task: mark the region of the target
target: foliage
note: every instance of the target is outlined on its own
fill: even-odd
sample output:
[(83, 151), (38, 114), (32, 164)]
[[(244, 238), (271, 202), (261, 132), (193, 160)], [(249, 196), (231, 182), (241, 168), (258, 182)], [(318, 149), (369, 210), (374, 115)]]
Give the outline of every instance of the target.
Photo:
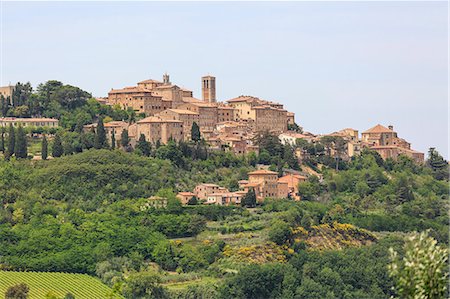
[(57, 158), (57, 157), (61, 157), (63, 155), (64, 151), (60, 136), (58, 135), (60, 134), (56, 134), (53, 141), (52, 150), (52, 157)]
[(28, 285), (24, 283), (19, 283), (21, 284), (14, 285), (10, 287), (6, 290), (5, 297), (5, 299), (27, 299), (28, 297), (29, 289)]
[(151, 154), (151, 145), (150, 143), (146, 141), (145, 136), (144, 134), (141, 134), (136, 146), (136, 150), (141, 154), (144, 156), (149, 157)]
[(22, 126), (19, 126), (17, 130), (15, 145), (15, 156), (18, 158), (27, 158), (28, 154), (27, 153), (27, 143), (26, 136), (24, 130)]
[(42, 141), (41, 150), (41, 157), (43, 160), (47, 160), (48, 154), (48, 143), (47, 138), (44, 134)]
[(255, 191), (252, 187), (244, 196), (241, 201), (241, 206), (246, 207), (255, 207), (256, 205), (256, 196)]
[(394, 249), (390, 248), (391, 262), (389, 265), (389, 274), (395, 279), (395, 288), (400, 298), (441, 298), (448, 297), (448, 292), (447, 288), (449, 272), (448, 269), (448, 257), (449, 253), (448, 249), (438, 245), (436, 240), (430, 237), (427, 232), (418, 233), (409, 236), (404, 248), (405, 254), (402, 260)]
[(201, 141), (200, 140), (201, 138), (200, 129), (197, 123), (195, 122), (193, 122), (191, 130), (191, 140), (195, 142)]

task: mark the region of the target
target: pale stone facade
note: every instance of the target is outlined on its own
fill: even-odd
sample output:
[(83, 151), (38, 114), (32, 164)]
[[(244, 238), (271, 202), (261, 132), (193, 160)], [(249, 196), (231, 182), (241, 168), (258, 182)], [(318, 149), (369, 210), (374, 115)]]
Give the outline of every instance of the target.
[(122, 89), (115, 89), (111, 90), (108, 94), (108, 98), (107, 102), (111, 105), (119, 105), (122, 109), (126, 110), (130, 107), (137, 113), (145, 113), (145, 115), (153, 115), (171, 107), (172, 102), (163, 100), (163, 97), (156, 94), (148, 90), (141, 87), (127, 87)]
[(195, 197), (195, 194), (191, 192), (179, 192), (176, 196), (180, 201), (183, 205), (186, 205), (189, 201), (191, 198)]
[(23, 118), (7, 117), (3, 117), (5, 118), (0, 118), (0, 126), (3, 127), (7, 127), (11, 125), (14, 127), (22, 126), (23, 127), (58, 127), (58, 125), (59, 121), (57, 119), (47, 118)]
[(224, 122), (233, 121), (235, 120), (235, 116), (234, 113), (235, 109), (233, 107), (225, 106), (219, 106), (217, 109), (217, 113), (218, 117), (217, 122), (219, 123)]
[(287, 185), (289, 197), (295, 200), (299, 200), (301, 199), (299, 193), (299, 183), (302, 182), (306, 181), (307, 177), (297, 174), (287, 174), (282, 177), (281, 176), (278, 180), (279, 183), (286, 183)]
[(9, 86), (0, 87), (0, 95), (4, 97), (6, 99), (8, 99), (10, 104), (12, 105), (12, 97), (15, 87), (14, 85), (7, 85)]
[(250, 123), (255, 131), (271, 131), (280, 133), (287, 131), (288, 118), (287, 111), (283, 109), (283, 105), (278, 103), (262, 100), (258, 98), (250, 96), (241, 96), (227, 101), (229, 106), (235, 109), (234, 113), (236, 121), (246, 121)]
[(137, 127), (136, 140), (138, 140), (140, 135), (144, 133), (146, 140), (152, 143), (155, 143), (159, 141), (163, 144), (165, 144), (171, 139), (177, 142), (183, 140), (183, 122), (176, 120), (165, 120), (155, 116), (151, 116), (141, 120), (136, 123)]
[(156, 115), (163, 119), (176, 120), (182, 121), (183, 123), (183, 132), (184, 140), (190, 140), (191, 138), (191, 134), (192, 126), (194, 122), (198, 124), (199, 124), (199, 114), (195, 112), (189, 110), (181, 109), (168, 109)]
[(219, 193), (221, 193), (230, 192), (225, 188), (215, 184), (203, 183), (205, 184), (200, 184), (195, 187), (193, 192), (197, 197), (198, 199), (205, 200), (207, 199), (209, 195)]
[(210, 131), (214, 130), (216, 123), (217, 125), (218, 113), (218, 109), (217, 105), (209, 103), (204, 103), (192, 102), (190, 103), (186, 103), (180, 106), (179, 105), (179, 109), (188, 110), (199, 114), (199, 122), (198, 124), (200, 128), (201, 132), (206, 131)]
[(376, 151), (381, 155), (383, 159), (391, 158), (395, 159), (401, 154), (408, 156), (412, 158), (419, 163), (424, 163), (424, 153), (418, 152), (411, 149), (410, 143), (403, 139), (398, 137), (396, 132), (393, 130), (393, 126), (389, 126), (387, 128), (379, 124), (374, 127), (362, 133), (362, 145), (370, 148)]
[(283, 181), (278, 182), (278, 178), (277, 173), (272, 171), (266, 170), (256, 170), (248, 173), (249, 179), (239, 182), (240, 188), (244, 189), (245, 193), (252, 189), (255, 191), (256, 197), (258, 202), (262, 202), (266, 198), (286, 198), (289, 192), (288, 183)]

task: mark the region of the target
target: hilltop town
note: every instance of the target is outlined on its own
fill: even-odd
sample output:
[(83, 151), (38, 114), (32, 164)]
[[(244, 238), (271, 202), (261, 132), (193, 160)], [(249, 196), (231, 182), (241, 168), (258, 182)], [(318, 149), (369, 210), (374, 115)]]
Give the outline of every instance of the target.
[[(126, 110), (131, 109), (141, 118), (133, 123), (126, 121), (110, 121), (104, 125), (110, 141), (113, 133), (119, 137), (124, 130), (128, 130), (131, 146), (135, 145), (142, 133), (150, 143), (160, 142), (165, 145), (169, 140), (180, 141), (190, 141), (193, 124), (197, 123), (202, 137), (212, 149), (226, 149), (238, 154), (246, 154), (259, 151), (254, 141), (255, 136), (262, 132), (269, 132), (278, 136), (283, 144), (294, 145), (300, 138), (312, 144), (327, 136), (341, 138), (346, 142), (341, 155), (345, 160), (359, 154), (362, 148), (369, 148), (379, 153), (383, 159), (391, 158), (395, 159), (400, 155), (405, 155), (422, 164), (424, 160), (424, 154), (411, 149), (410, 143), (398, 137), (392, 125), (384, 126), (379, 124), (365, 131), (359, 136), (358, 130), (346, 128), (323, 136), (304, 131), (296, 122), (294, 112), (287, 111), (283, 104), (259, 98), (255, 96), (242, 95), (222, 102), (216, 100), (216, 78), (212, 76), (201, 77), (202, 92), (201, 99), (194, 97), (192, 90), (184, 89), (171, 82), (168, 74), (164, 74), (162, 81), (150, 79), (139, 82), (135, 86), (109, 90), (107, 97), (96, 98), (98, 102)], [(2, 117), (0, 121), (0, 126), (16, 125), (21, 123), (25, 126), (43, 126), (54, 127), (58, 125), (58, 119), (40, 118), (20, 118)], [(11, 101), (15, 86), (0, 87), (0, 95)], [(86, 131), (96, 127), (96, 123), (85, 125)], [(302, 159), (302, 151), (296, 151), (297, 158)], [(337, 150), (333, 144), (331, 151)]]
[[(370, 149), (378, 153), (381, 158), (395, 160), (401, 155), (407, 156), (419, 164), (424, 163), (424, 154), (411, 149), (410, 143), (398, 136), (392, 125), (384, 126), (379, 124), (359, 134), (358, 130), (348, 128), (324, 135), (318, 135), (305, 131), (297, 124), (294, 113), (287, 110), (283, 104), (250, 96), (243, 95), (221, 102), (216, 98), (216, 78), (208, 75), (201, 78), (202, 95), (201, 99), (194, 97), (193, 91), (181, 87), (171, 82), (168, 74), (164, 74), (162, 81), (150, 79), (139, 82), (135, 86), (118, 89), (111, 89), (106, 97), (94, 98), (99, 104), (136, 114), (135, 119), (111, 120), (102, 123), (107, 142), (121, 144), (124, 149), (135, 148), (141, 139), (152, 145), (184, 142), (190, 142), (195, 138), (202, 139), (210, 151), (229, 151), (239, 156), (256, 155), (262, 154), (257, 141), (275, 135), (281, 144), (292, 151), (299, 164), (308, 160), (312, 150), (317, 151), (316, 147), (320, 145), (327, 155), (336, 159), (336, 170), (339, 160), (348, 161), (365, 149)], [(239, 181), (238, 190), (231, 191), (227, 188), (206, 181), (191, 190), (180, 190), (177, 196), (183, 204), (188, 204), (194, 199), (206, 204), (228, 205), (233, 204), (241, 204), (244, 197), (252, 190), (255, 194), (255, 200), (260, 203), (266, 198), (288, 198), (300, 201), (299, 183), (306, 181), (311, 172), (287, 169), (277, 173), (260, 164), (261, 169), (249, 172), (246, 180)], [(2, 117), (0, 121), (0, 126), (5, 127), (11, 125), (31, 128), (44, 127), (54, 131), (58, 126), (58, 119), (48, 118), (28, 118)], [(10, 107), (15, 107), (14, 99), (15, 86), (0, 87), (2, 102), (9, 102)], [(84, 132), (96, 132), (98, 122), (87, 124), (82, 123)], [(128, 139), (125, 143), (119, 139), (126, 135)]]

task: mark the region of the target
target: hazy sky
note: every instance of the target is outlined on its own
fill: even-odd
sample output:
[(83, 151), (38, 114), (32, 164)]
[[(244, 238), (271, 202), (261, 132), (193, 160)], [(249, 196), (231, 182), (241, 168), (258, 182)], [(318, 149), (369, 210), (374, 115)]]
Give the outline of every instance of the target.
[(448, 11), (447, 2), (267, 2), (132, 2), (41, 2), (3, 2), (2, 25), (2, 73), (1, 84), (30, 81), (33, 85), (52, 79), (81, 87), (96, 96), (106, 96), (109, 89), (133, 85), (139, 81), (150, 78), (161, 79), (164, 72), (168, 71), (174, 84), (194, 90), (194, 96), (200, 97), (200, 76), (207, 74), (216, 75), (218, 99), (225, 100), (243, 94), (281, 102), (290, 110), (296, 113), (296, 121), (308, 131), (316, 133), (329, 133), (343, 128), (350, 127), (363, 131), (379, 123), (386, 126), (392, 124), (399, 135), (412, 143), (413, 148), (424, 152), (432, 145), (448, 157)]

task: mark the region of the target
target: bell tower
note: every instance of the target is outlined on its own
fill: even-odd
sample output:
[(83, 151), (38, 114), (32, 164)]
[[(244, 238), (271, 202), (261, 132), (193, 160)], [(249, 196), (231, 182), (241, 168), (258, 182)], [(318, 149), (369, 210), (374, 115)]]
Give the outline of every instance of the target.
[(212, 103), (216, 102), (216, 78), (210, 75), (202, 77), (202, 101)]
[(163, 83), (164, 85), (168, 85), (172, 84), (170, 82), (169, 76), (166, 72), (163, 76)]

